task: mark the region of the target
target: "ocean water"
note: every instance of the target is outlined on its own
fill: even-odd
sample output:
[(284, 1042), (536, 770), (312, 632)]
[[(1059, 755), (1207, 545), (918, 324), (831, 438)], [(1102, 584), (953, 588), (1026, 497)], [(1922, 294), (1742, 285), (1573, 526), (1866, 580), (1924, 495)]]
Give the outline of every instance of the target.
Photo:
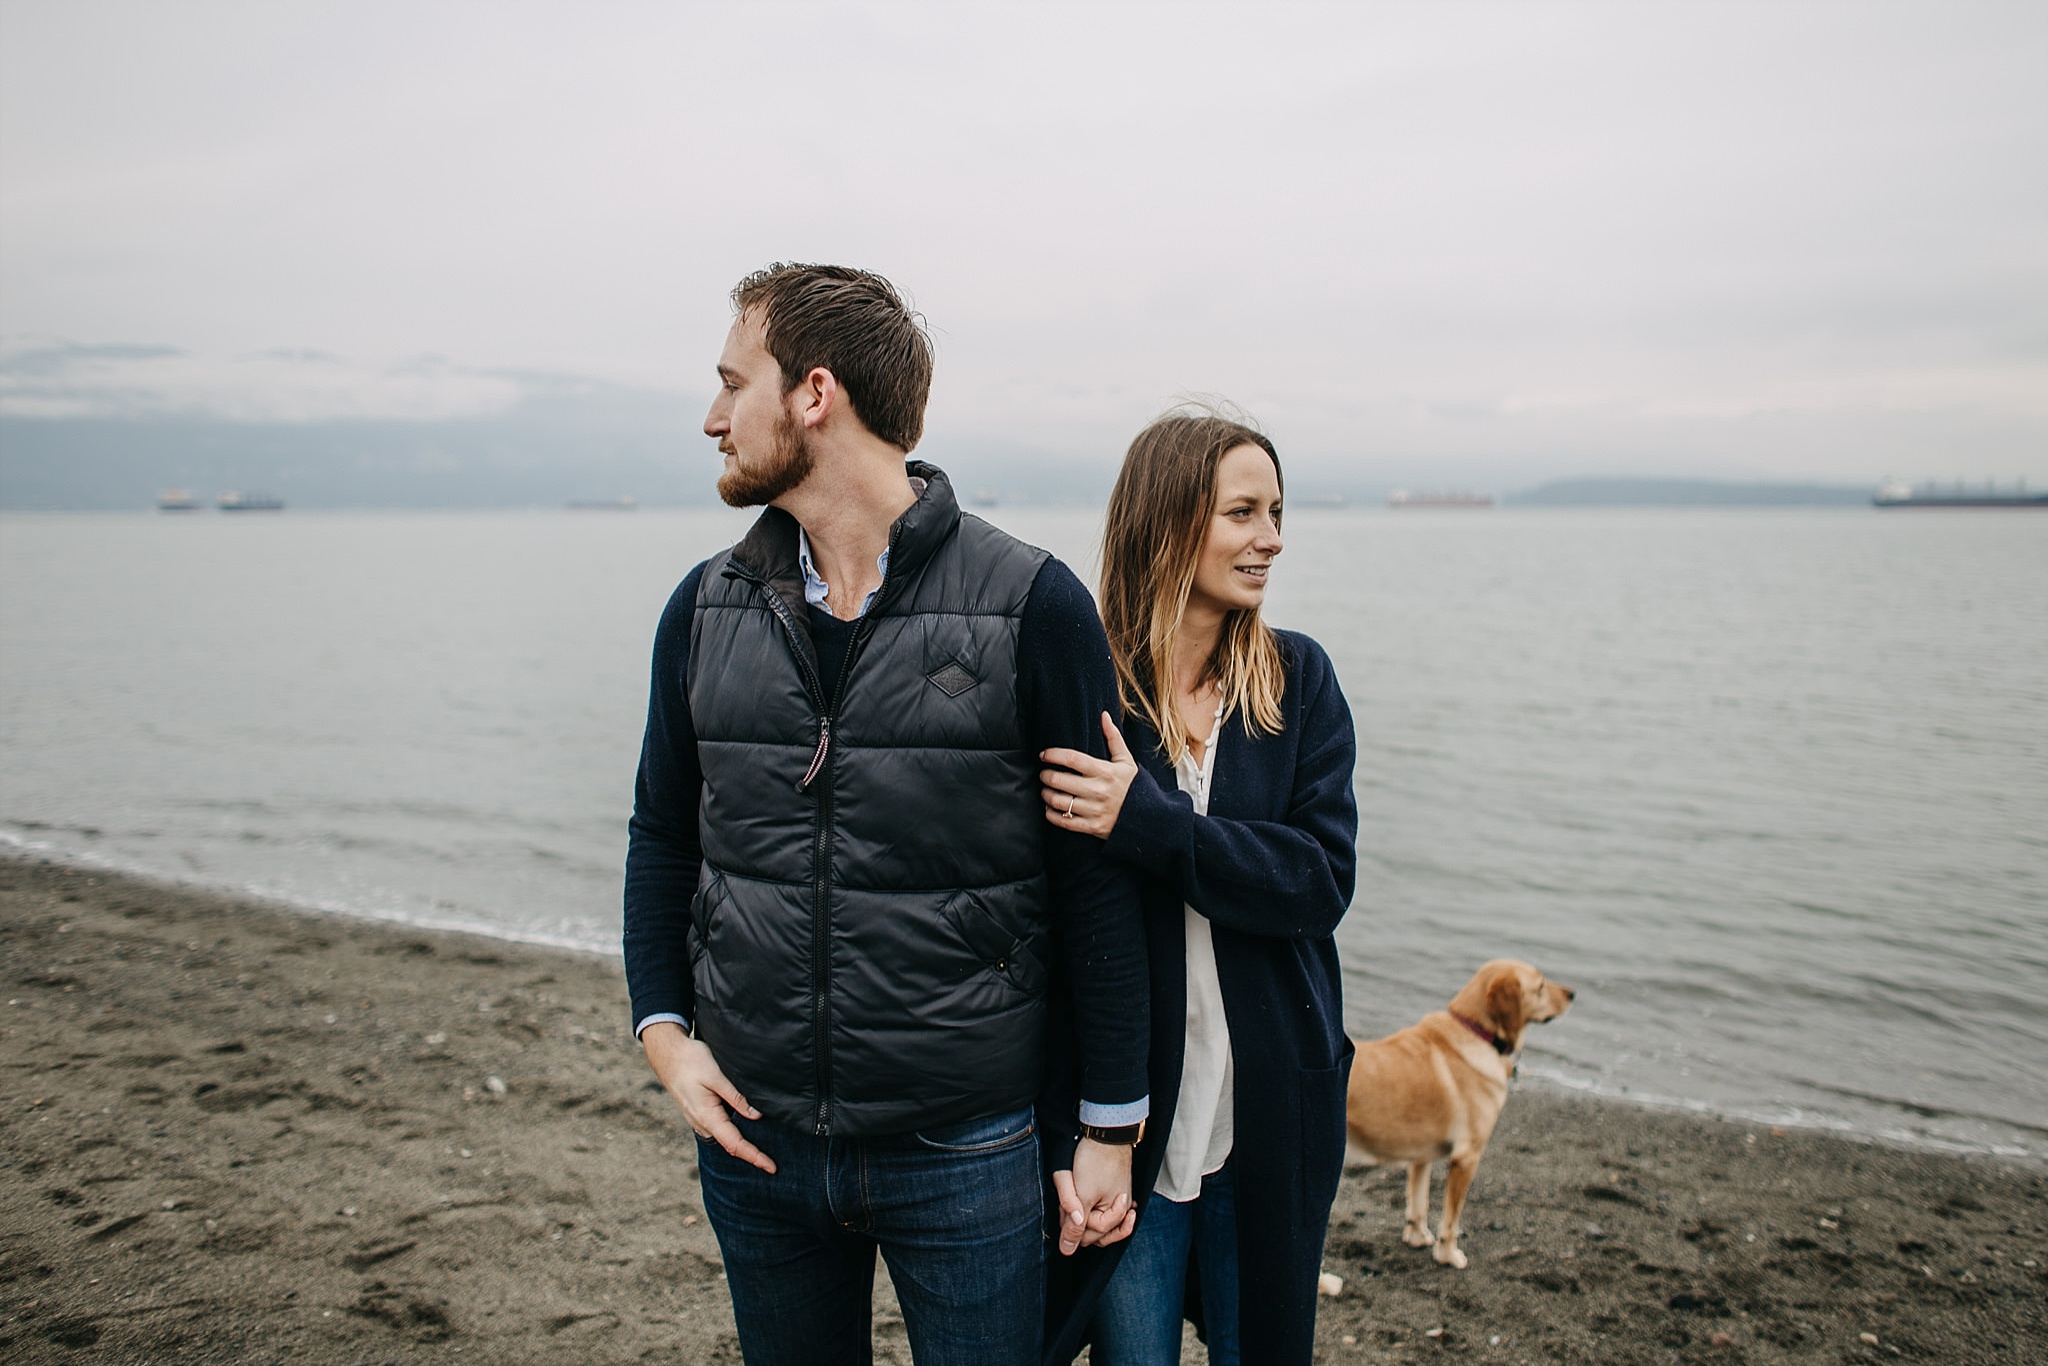
[[(1360, 890), (1341, 932), (1351, 1030), (1371, 1038), (1438, 1008), (1484, 959), (1522, 957), (1581, 991), (1571, 1015), (1531, 1033), (1523, 1076), (1542, 1084), (1942, 1147), (2048, 1156), (2048, 515), (1836, 511), (1454, 512), (1305, 509), (1292, 514), (1269, 615), (1319, 638), (1332, 654), (1359, 727)], [(314, 908), (613, 952), (624, 841), (653, 623), (688, 567), (740, 534), (747, 517), (722, 511), (0, 516), (0, 840), (79, 861), (256, 893)], [(998, 508), (992, 518), (1091, 573), (1094, 513)]]

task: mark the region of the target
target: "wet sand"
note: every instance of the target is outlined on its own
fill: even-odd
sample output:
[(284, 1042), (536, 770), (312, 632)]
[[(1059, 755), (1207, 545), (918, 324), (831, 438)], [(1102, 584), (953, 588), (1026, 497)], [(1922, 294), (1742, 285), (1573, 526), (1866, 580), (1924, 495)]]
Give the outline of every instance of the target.
[[(698, 1203), (693, 1142), (627, 1035), (621, 974), (613, 961), (492, 940), (311, 915), (111, 875), (4, 857), (0, 873), (0, 1358), (25, 1362), (738, 1361), (715, 1242)], [(1401, 1174), (1347, 1175), (1324, 1262), (1346, 1284), (1318, 1321), (1319, 1361), (1642, 1362), (2048, 1362), (2048, 1179), (2038, 1170), (1528, 1091), (1513, 1096), (1467, 1207), (1463, 1273), (1400, 1244)], [(877, 1309), (877, 1358), (909, 1360), (886, 1285)]]

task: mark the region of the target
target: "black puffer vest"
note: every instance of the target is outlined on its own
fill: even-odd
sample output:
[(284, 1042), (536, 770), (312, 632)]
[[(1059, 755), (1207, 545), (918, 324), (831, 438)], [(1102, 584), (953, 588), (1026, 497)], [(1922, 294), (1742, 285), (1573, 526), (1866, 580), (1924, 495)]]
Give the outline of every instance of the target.
[(1044, 554), (961, 512), (942, 472), (914, 461), (909, 472), (928, 481), (920, 500), (892, 526), (886, 582), (855, 631), (840, 680), (822, 679), (808, 625), (794, 518), (771, 507), (741, 543), (707, 563), (693, 614), (688, 693), (704, 778), (700, 824), (705, 863), (692, 909), (697, 1033), (744, 1096), (771, 1119), (821, 1134), (856, 1136), (898, 1133), (1029, 1105), (1042, 1081), (1049, 932), (1036, 756), (1027, 751), (1017, 695), (1019, 623)]

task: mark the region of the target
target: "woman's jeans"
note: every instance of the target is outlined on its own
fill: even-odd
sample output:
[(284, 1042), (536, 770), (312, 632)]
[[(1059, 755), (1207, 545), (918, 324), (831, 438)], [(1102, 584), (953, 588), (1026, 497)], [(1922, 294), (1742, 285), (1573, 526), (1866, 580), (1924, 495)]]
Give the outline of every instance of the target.
[(917, 1366), (964, 1366), (985, 1363), (1037, 1366), (1041, 1346), (1045, 1257), (1039, 1149), (1031, 1108), (911, 1134), (869, 1139), (828, 1138), (734, 1115), (738, 1128), (779, 1167), (772, 1176), (699, 1139), (699, 1167), (705, 1208), (719, 1240), (745, 1361), (752, 1366), (870, 1362), (873, 1271), (878, 1248), (888, 1264)]
[(1124, 1256), (1110, 1279), (1094, 1313), (1092, 1361), (1098, 1366), (1172, 1366), (1180, 1360), (1184, 1290), (1191, 1251), (1197, 1260), (1209, 1360), (1213, 1366), (1239, 1366), (1238, 1263), (1231, 1165), (1227, 1162), (1220, 1170), (1205, 1177), (1198, 1197), (1182, 1204), (1154, 1194), (1147, 1204)]

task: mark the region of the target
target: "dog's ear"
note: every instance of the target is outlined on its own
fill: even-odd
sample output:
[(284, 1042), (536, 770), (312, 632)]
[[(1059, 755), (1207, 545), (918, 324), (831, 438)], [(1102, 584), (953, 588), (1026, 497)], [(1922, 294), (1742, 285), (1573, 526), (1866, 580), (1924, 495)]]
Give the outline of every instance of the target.
[(1487, 1009), (1498, 1032), (1509, 1037), (1518, 1036), (1525, 1025), (1523, 992), (1519, 972), (1511, 968), (1502, 968), (1488, 984), (1486, 994)]

